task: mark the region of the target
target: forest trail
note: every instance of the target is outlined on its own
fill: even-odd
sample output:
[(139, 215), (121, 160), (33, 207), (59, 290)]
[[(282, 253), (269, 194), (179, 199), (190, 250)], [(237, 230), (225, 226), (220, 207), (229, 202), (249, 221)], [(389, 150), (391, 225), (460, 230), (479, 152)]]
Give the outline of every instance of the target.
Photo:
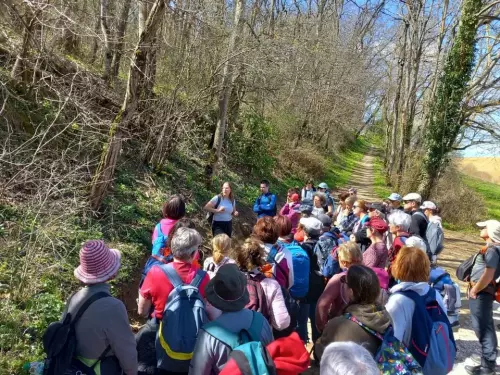
[[(464, 365), (473, 363), (470, 358), (473, 354), (480, 355), (480, 346), (472, 328), (470, 314), (468, 307), (468, 300), (466, 296), (466, 283), (458, 282), (460, 286), (462, 294), (462, 307), (460, 311), (460, 328), (454, 330), (455, 338), (457, 345), (457, 356), (454, 368), (450, 374), (455, 375), (463, 375), (467, 374), (464, 368)], [(452, 277), (456, 282), (455, 271), (458, 265), (477, 251), (483, 244), (478, 237), (468, 234), (455, 231), (445, 230), (445, 248), (441, 254), (437, 264), (444, 268)], [(381, 201), (374, 193), (373, 155), (367, 154), (353, 171), (349, 187), (353, 187), (358, 189), (358, 197), (368, 201)], [(500, 324), (500, 304), (494, 303), (494, 316), (496, 325)], [(308, 374), (314, 374), (317, 372), (308, 372)]]

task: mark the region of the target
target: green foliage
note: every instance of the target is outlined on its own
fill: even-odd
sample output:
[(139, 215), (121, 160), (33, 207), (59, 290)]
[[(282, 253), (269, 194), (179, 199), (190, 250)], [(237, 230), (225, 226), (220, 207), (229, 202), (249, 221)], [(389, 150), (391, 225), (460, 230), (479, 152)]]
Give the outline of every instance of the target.
[(500, 185), (484, 181), (471, 177), (463, 175), (462, 179), (465, 184), (481, 195), (485, 202), (487, 210), (487, 219), (491, 219), (500, 220)]
[(272, 126), (264, 117), (252, 112), (246, 112), (241, 117), (241, 129), (235, 129), (229, 133), (228, 148), (231, 157), (229, 161), (232, 165), (245, 167), (252, 172), (258, 172), (265, 176), (270, 174), (276, 162), (274, 146), (276, 143), (276, 137)]
[(390, 187), (386, 185), (385, 181), (384, 168), (381, 158), (377, 156), (374, 160), (373, 170), (374, 174), (374, 191), (378, 198), (382, 199), (386, 199), (392, 192)]
[(431, 109), (428, 126), (424, 137), (426, 153), (422, 167), (422, 172), (424, 183), (421, 189), (424, 196), (428, 195), (433, 184), (443, 166), (447, 163), (448, 155), (453, 147), (462, 127), (462, 102), (471, 76), (474, 63), (478, 17), (483, 1), (479, 0), (464, 0), (462, 9), (459, 28), (452, 47), (447, 57), (445, 67), (438, 84), (436, 96)]

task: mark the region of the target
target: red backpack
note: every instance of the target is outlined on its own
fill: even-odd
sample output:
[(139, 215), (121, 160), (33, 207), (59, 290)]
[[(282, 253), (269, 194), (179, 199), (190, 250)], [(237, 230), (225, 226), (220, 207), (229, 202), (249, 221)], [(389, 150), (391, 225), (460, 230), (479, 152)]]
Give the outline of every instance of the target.
[(265, 294), (262, 285), (259, 283), (267, 277), (261, 273), (256, 274), (246, 273), (247, 279), (247, 288), (249, 295), (249, 303), (244, 307), (250, 310), (260, 312), (269, 322), (271, 317), (270, 312)]

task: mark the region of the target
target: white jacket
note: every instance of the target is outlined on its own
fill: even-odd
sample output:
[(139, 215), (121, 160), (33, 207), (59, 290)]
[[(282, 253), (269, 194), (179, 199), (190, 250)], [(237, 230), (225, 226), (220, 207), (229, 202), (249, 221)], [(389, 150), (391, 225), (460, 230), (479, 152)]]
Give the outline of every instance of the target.
[[(401, 282), (390, 289), (391, 294), (387, 303), (385, 306), (391, 317), (393, 322), (394, 336), (407, 346), (409, 346), (412, 330), (412, 320), (415, 307), (413, 300), (397, 292), (401, 291), (412, 290), (423, 296), (427, 294), (430, 287), (427, 282), (421, 282), (417, 283), (411, 282)], [(436, 300), (442, 309), (446, 314), (447, 310), (440, 294), (436, 291)]]

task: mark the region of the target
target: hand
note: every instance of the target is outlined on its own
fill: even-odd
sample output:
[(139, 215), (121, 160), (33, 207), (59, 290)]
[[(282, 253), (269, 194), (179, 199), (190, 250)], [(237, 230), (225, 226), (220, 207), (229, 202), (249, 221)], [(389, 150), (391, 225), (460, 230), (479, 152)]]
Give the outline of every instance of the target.
[(225, 207), (221, 206), (223, 207), (218, 208), (217, 211), (217, 212), (221, 213), (225, 211)]
[(477, 297), (477, 293), (475, 289), (476, 288), (471, 288), (469, 292), (469, 298), (472, 299), (476, 299)]
[(350, 241), (352, 242), (356, 242), (356, 238), (354, 234), (351, 234), (350, 237)]
[(288, 203), (289, 207), (291, 208), (294, 204), (294, 202), (292, 201)]
[(234, 211), (233, 214), (236, 218), (239, 214), (239, 212), (238, 211)]

